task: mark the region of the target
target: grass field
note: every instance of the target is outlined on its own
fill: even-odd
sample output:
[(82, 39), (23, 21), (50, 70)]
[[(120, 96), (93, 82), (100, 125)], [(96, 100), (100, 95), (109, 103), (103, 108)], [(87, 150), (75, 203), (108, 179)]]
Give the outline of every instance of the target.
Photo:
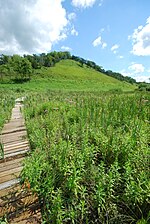
[(57, 91), (61, 90), (66, 91), (107, 91), (111, 90), (112, 91), (131, 91), (135, 90), (136, 86), (125, 82), (122, 82), (118, 80), (111, 77), (105, 75), (90, 68), (86, 67), (81, 67), (80, 64), (74, 61), (70, 60), (62, 60), (53, 67), (49, 68), (44, 67), (41, 69), (34, 70), (34, 72), (31, 77), (32, 77), (30, 82), (28, 82), (20, 84), (8, 84), (10, 83), (5, 84), (1, 84), (2, 87), (8, 89), (12, 89), (16, 90), (17, 89), (30, 91), (30, 90), (34, 91), (53, 90)]
[(40, 199), (43, 202), (42, 209), (44, 223), (111, 223), (115, 224), (124, 223), (138, 223), (142, 224), (149, 223), (149, 212), (150, 206), (149, 202), (150, 182), (149, 158), (150, 154), (149, 149), (150, 136), (149, 117), (149, 95), (132, 94), (128, 94), (115, 95), (111, 94), (75, 93), (55, 93), (45, 94), (37, 94), (29, 96), (26, 100), (25, 113), (27, 128), (32, 152), (30, 158), (26, 160), (24, 169), (22, 175), (22, 181), (29, 183), (32, 190), (38, 194)]
[(150, 142), (150, 116), (149, 112), (150, 98), (149, 94), (135, 92), (136, 86), (111, 78), (86, 67), (82, 67), (77, 63), (70, 60), (58, 62), (55, 67), (49, 68), (44, 68), (34, 71), (30, 82), (14, 84), (8, 83), (0, 84), (0, 129), (2, 128), (5, 121), (9, 119), (11, 110), (14, 104), (15, 97), (26, 96), (24, 112), (31, 149), (31, 156), (25, 160), (25, 165), (21, 178), (33, 192), (37, 193), (42, 206), (43, 223), (90, 224), (94, 223), (107, 224), (127, 224), (131, 223), (142, 224), (148, 224), (150, 220), (150, 171), (149, 167), (150, 163), (150, 154), (149, 150)]

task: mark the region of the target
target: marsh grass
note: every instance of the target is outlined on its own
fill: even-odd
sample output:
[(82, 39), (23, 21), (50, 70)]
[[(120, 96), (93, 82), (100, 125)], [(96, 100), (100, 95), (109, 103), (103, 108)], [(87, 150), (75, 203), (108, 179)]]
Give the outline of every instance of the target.
[(32, 190), (37, 193), (42, 205), (42, 211), (44, 223), (108, 223), (112, 224), (129, 223), (148, 223), (150, 206), (149, 201), (150, 184), (149, 179), (150, 152), (149, 151), (150, 130), (149, 125), (149, 108), (150, 100), (149, 95), (127, 94), (129, 95), (81, 93), (50, 93), (44, 94), (37, 94), (26, 97), (25, 114), (28, 134), (32, 151), (30, 158), (26, 159), (25, 163), (25, 167), (22, 173), (22, 182), (29, 181)]

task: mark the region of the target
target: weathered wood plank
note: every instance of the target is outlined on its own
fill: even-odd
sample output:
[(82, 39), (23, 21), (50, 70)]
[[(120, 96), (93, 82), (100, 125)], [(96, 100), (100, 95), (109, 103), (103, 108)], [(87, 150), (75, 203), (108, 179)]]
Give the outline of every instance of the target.
[(5, 183), (3, 182), (7, 182), (14, 179), (19, 178), (20, 174), (21, 169), (20, 171), (9, 175), (5, 176), (0, 179), (0, 184)]
[(10, 145), (14, 146), (12, 145), (18, 145), (29, 141), (25, 140), (27, 139), (23, 139), (21, 140), (17, 140), (11, 141), (2, 145), (4, 145), (4, 147), (7, 147), (5, 148), (12, 146)]
[(16, 156), (22, 155), (23, 157), (23, 155), (28, 153), (29, 151), (29, 149), (25, 149), (20, 151), (10, 153), (8, 154), (4, 154), (4, 155), (6, 159), (10, 157), (16, 157), (19, 158)]
[(25, 190), (19, 183), (20, 179), (19, 180), (21, 170), (23, 169), (23, 161), (24, 157), (29, 151), (29, 144), (27, 138), (27, 133), (25, 125), (25, 122), (23, 118), (22, 111), (23, 106), (22, 103), (22, 99), (17, 99), (15, 106), (12, 111), (11, 120), (5, 124), (0, 137), (1, 141), (4, 151), (4, 159), (0, 160), (0, 217), (5, 215), (9, 223), (15, 224), (34, 223), (42, 223), (41, 219), (41, 215), (39, 207), (39, 204), (37, 196), (33, 195), (29, 189)]
[(28, 149), (29, 151), (29, 146), (27, 145), (23, 145), (23, 146), (15, 148), (10, 148), (6, 150), (4, 148), (4, 155), (6, 155), (10, 153), (16, 152), (19, 151), (17, 152), (22, 151)]
[(26, 141), (21, 141), (11, 144), (12, 143), (5, 144), (4, 148), (6, 149), (10, 147), (13, 147), (18, 146), (24, 144), (28, 144), (28, 143), (27, 139)]
[(17, 166), (19, 167), (16, 167), (12, 169), (5, 171), (1, 172), (0, 174), (0, 178), (1, 180), (5, 177), (9, 175), (13, 175), (14, 177), (15, 173), (17, 173), (21, 171), (23, 167), (21, 166)]
[(22, 162), (24, 158), (22, 156), (21, 158), (15, 159), (1, 163), (0, 166), (0, 173), (7, 170), (20, 166), (22, 166)]
[(6, 130), (6, 128), (2, 133), (2, 135), (12, 134), (17, 132), (24, 131), (27, 129), (23, 126), (21, 127), (12, 127)]
[(4, 150), (5, 152), (11, 150), (20, 149), (24, 147), (29, 147), (29, 146), (28, 142), (27, 142), (17, 145), (4, 146)]

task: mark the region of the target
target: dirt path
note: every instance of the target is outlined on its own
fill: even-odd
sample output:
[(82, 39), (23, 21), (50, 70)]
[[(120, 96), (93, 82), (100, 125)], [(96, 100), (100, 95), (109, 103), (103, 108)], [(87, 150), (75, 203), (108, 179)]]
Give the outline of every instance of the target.
[(21, 111), (23, 107), (23, 98), (18, 98), (15, 103), (15, 106), (12, 111), (12, 115), (10, 121), (4, 125), (1, 135), (1, 142), (3, 146), (4, 155), (4, 159), (0, 160), (0, 217), (6, 216), (8, 223), (14, 223), (14, 224), (18, 223), (22, 224), (29, 223), (41, 223), (41, 216), (39, 207), (38, 198), (34, 195), (32, 195), (30, 191), (22, 188), (19, 183), (20, 179), (19, 180), (20, 173), (23, 167), (22, 162), (24, 158), (27, 154), (29, 150), (29, 144), (27, 139), (27, 135), (24, 118), (23, 117)]

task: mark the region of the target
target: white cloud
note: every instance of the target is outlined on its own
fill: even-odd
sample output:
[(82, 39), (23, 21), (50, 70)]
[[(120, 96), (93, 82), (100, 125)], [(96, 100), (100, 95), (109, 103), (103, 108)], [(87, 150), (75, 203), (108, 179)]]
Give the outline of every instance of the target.
[(102, 39), (100, 35), (98, 38), (93, 41), (93, 45), (94, 47), (98, 46), (102, 44)]
[(135, 78), (137, 82), (145, 82), (150, 83), (150, 77), (146, 76), (140, 76), (142, 75), (134, 77)]
[(120, 54), (119, 58), (122, 59), (125, 57), (121, 55)]
[(127, 76), (131, 77), (133, 75), (129, 72), (128, 72), (124, 69), (119, 72), (119, 73), (123, 75), (123, 76)]
[(133, 55), (142, 56), (150, 56), (150, 17), (149, 17), (146, 22), (146, 25), (144, 26), (140, 26), (136, 29), (134, 31), (132, 35), (127, 38), (130, 40), (132, 40), (132, 43), (133, 47), (131, 53), (135, 54)]
[(107, 43), (103, 42), (105, 43), (102, 43), (102, 49), (103, 49), (107, 47)]
[(76, 36), (78, 36), (78, 32), (74, 27), (74, 25), (71, 30), (71, 35)]
[(111, 47), (111, 51), (115, 54), (117, 53), (117, 48), (118, 50), (119, 46), (120, 45), (116, 44)]
[(72, 0), (72, 3), (75, 7), (82, 8), (92, 7), (97, 0)]
[(103, 2), (103, 0), (100, 0), (99, 6), (102, 6)]
[(124, 76), (132, 77), (134, 79), (138, 82), (145, 82), (150, 83), (150, 77), (146, 76), (147, 75), (142, 75), (138, 73), (133, 73), (128, 71), (128, 73), (125, 69), (119, 72)]
[(143, 73), (145, 69), (143, 65), (141, 64), (135, 63), (131, 63), (133, 64), (129, 66), (128, 69), (132, 71), (132, 72), (136, 74), (139, 73)]
[(72, 51), (72, 48), (66, 46), (62, 46), (61, 49), (61, 50), (66, 51)]
[(69, 35), (70, 34), (74, 36), (78, 36), (78, 32), (75, 28), (73, 24), (74, 19), (75, 21), (76, 15), (73, 11), (72, 13), (68, 14), (68, 25), (67, 34)]
[(46, 52), (50, 51), (53, 44), (67, 37), (67, 29), (68, 23), (66, 11), (62, 6), (62, 0), (56, 0), (58, 1), (50, 0), (28, 0), (24, 1), (8, 0), (0, 0), (0, 52), (6, 54), (12, 54), (16, 53), (20, 54), (33, 53), (37, 53)]
[(107, 47), (107, 43), (103, 42), (101, 36), (100, 36), (94, 40), (92, 44), (93, 44), (94, 47), (96, 47), (100, 45), (101, 45), (102, 49), (106, 48)]
[(70, 20), (74, 20), (76, 18), (76, 14), (73, 12), (69, 14), (68, 15), (68, 19)]

